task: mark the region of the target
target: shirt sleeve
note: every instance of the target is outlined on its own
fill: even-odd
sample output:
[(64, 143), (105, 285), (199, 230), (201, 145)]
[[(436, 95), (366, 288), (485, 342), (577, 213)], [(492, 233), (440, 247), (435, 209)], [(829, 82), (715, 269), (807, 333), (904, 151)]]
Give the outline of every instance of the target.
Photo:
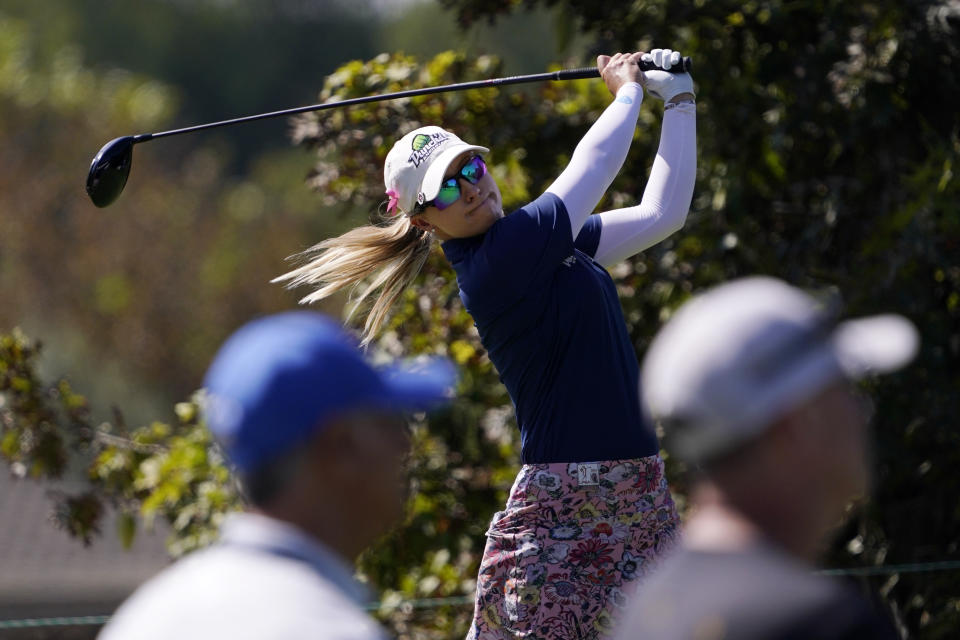
[(602, 220), (602, 230), (594, 257), (597, 262), (607, 267), (638, 253), (668, 237), (683, 226), (691, 203), (696, 174), (696, 108), (694, 104), (681, 103), (665, 111), (659, 148), (641, 201), (638, 205), (597, 214)]
[(587, 218), (576, 239), (575, 243), (575, 247), (592, 258), (595, 258), (602, 235), (603, 221), (599, 215), (592, 215)]

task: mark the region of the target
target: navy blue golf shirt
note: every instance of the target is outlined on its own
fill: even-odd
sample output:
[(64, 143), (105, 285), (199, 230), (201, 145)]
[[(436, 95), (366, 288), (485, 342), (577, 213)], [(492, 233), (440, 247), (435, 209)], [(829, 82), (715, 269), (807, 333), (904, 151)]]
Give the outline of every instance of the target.
[(523, 463), (585, 462), (644, 457), (658, 453), (657, 438), (642, 417), (639, 400), (639, 364), (628, 335), (615, 285), (606, 270), (592, 260), (599, 242), (601, 223), (599, 216), (589, 216), (574, 244), (568, 213), (561, 199), (547, 192), (533, 202), (496, 222), (484, 235), (447, 241), (441, 246), (456, 272), (462, 301), (474, 320), (483, 343), (514, 403), (521, 433)]

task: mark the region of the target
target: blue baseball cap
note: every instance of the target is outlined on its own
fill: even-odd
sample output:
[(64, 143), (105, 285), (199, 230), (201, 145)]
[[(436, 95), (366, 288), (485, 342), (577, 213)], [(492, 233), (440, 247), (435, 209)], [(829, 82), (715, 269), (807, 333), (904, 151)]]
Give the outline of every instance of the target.
[(296, 311), (265, 316), (243, 326), (227, 339), (216, 355), (204, 379), (207, 396), (204, 411), (208, 428), (215, 435), (238, 470), (248, 471), (293, 448), (324, 427), (326, 421), (339, 414), (354, 410), (420, 411), (446, 404), (453, 396), (456, 374), (453, 364), (445, 358), (422, 359), (389, 368), (375, 368), (365, 360), (352, 337), (334, 320), (316, 312)]

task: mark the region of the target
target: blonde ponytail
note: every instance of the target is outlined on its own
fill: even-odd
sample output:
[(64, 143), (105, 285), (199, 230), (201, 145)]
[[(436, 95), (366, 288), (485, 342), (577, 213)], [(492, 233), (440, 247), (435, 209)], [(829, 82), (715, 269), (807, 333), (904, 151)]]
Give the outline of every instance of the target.
[(297, 268), (276, 278), (272, 282), (286, 282), (286, 287), (291, 289), (303, 285), (315, 286), (314, 291), (300, 300), (303, 304), (315, 302), (346, 288), (351, 288), (351, 303), (347, 318), (351, 319), (370, 297), (379, 290), (367, 313), (362, 334), (362, 346), (366, 345), (376, 336), (386, 319), (391, 306), (416, 277), (431, 251), (432, 235), (415, 227), (406, 216), (399, 214), (377, 223), (357, 228), (337, 237), (328, 239), (288, 259), (304, 263)]

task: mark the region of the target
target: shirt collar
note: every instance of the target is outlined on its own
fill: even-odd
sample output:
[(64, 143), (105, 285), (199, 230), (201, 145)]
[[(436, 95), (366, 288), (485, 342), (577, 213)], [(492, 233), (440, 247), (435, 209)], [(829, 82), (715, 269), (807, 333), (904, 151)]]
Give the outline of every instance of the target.
[(479, 235), (466, 238), (452, 238), (443, 242), (441, 246), (448, 261), (452, 264), (461, 261), (468, 253), (482, 242), (484, 235)]
[(262, 514), (243, 512), (229, 514), (221, 529), (220, 544), (236, 547), (245, 547), (299, 560), (308, 564), (359, 604), (364, 605), (371, 601), (368, 588), (355, 579), (353, 568), (342, 556), (294, 525)]

